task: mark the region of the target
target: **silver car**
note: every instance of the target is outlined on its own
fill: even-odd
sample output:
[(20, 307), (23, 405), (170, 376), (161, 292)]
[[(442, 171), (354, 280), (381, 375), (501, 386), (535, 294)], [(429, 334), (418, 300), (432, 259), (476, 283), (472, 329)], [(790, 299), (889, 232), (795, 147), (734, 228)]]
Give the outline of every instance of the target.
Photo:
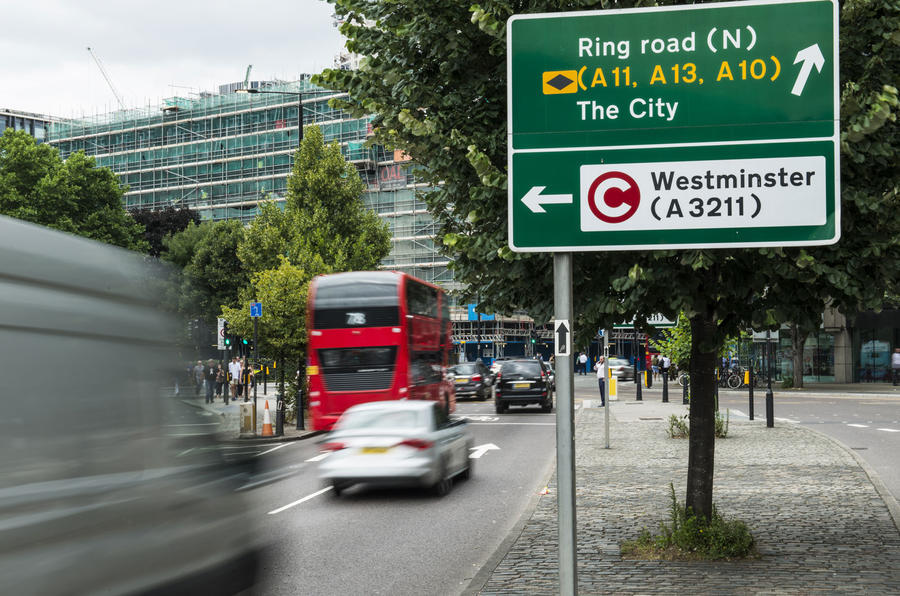
[(438, 402), (430, 401), (399, 400), (367, 403), (351, 407), (343, 414), (321, 445), (321, 451), (331, 454), (319, 463), (319, 478), (332, 486), (334, 495), (339, 496), (344, 489), (358, 483), (380, 486), (418, 486), (430, 488), (440, 497), (450, 491), (454, 477), (469, 478), (472, 472), (473, 461), (469, 456), (473, 441), (464, 420), (450, 418)]
[(609, 358), (609, 365), (610, 373), (619, 378), (621, 381), (634, 380), (634, 367), (628, 360), (620, 358)]

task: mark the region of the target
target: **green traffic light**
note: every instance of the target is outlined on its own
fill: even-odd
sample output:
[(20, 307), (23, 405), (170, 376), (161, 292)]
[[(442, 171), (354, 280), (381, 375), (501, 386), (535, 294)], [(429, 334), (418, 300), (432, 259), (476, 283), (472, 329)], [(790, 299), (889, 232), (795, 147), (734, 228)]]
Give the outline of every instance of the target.
[(247, 345), (249, 343), (247, 339), (243, 339), (242, 341), (244, 345)]

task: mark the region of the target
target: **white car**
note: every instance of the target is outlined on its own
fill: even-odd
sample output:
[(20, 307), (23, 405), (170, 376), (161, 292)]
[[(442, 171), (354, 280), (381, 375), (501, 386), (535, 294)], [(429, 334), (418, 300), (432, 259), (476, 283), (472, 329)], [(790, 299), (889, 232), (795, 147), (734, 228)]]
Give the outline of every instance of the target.
[(473, 463), (469, 456), (473, 441), (464, 420), (449, 418), (440, 403), (435, 401), (398, 400), (366, 403), (351, 407), (342, 415), (320, 446), (321, 450), (330, 454), (319, 463), (319, 477), (333, 488), (333, 494), (338, 497), (343, 490), (355, 484), (382, 486), (417, 486), (431, 488), (440, 497), (449, 491), (456, 476), (466, 479), (471, 476)]

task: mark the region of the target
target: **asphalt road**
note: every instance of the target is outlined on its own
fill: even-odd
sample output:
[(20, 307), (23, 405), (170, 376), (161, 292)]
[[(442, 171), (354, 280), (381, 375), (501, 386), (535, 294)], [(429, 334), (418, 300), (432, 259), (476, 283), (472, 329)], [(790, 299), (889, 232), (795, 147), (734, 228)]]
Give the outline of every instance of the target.
[(252, 491), (250, 519), (272, 545), (265, 558), (259, 594), (459, 594), (508, 534), (536, 494), (542, 490), (555, 461), (555, 414), (542, 414), (538, 408), (514, 408), (504, 415), (495, 414), (492, 402), (460, 402), (456, 415), (468, 417), (475, 446), (483, 446), (470, 480), (457, 480), (450, 494), (441, 498), (422, 490), (350, 488), (337, 498), (317, 479), (315, 458), (319, 455), (315, 439), (256, 448), (273, 481)]
[[(775, 391), (773, 396), (775, 424), (795, 423), (812, 428), (836, 439), (856, 452), (877, 474), (894, 497), (900, 502), (900, 468), (897, 464), (897, 458), (900, 453), (900, 396), (853, 394), (844, 395), (832, 394), (819, 394), (801, 395)], [(720, 408), (726, 407), (739, 416), (746, 416), (749, 411), (749, 400), (746, 391), (720, 391)], [(765, 422), (765, 392), (754, 392), (754, 417)]]

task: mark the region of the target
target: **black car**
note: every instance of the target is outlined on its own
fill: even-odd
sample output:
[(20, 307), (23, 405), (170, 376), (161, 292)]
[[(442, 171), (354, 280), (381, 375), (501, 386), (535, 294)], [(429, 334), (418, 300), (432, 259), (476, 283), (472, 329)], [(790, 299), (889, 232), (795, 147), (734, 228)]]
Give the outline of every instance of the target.
[(495, 381), (495, 404), (497, 413), (504, 413), (510, 405), (520, 405), (539, 404), (544, 412), (551, 412), (553, 407), (553, 391), (550, 376), (541, 361), (532, 359), (516, 359), (502, 362)]
[(480, 360), (473, 362), (469, 362), (458, 364), (450, 368), (450, 372), (454, 377), (455, 392), (457, 398), (472, 397), (484, 400), (489, 399), (491, 394), (491, 382), (492, 376), (488, 367)]

